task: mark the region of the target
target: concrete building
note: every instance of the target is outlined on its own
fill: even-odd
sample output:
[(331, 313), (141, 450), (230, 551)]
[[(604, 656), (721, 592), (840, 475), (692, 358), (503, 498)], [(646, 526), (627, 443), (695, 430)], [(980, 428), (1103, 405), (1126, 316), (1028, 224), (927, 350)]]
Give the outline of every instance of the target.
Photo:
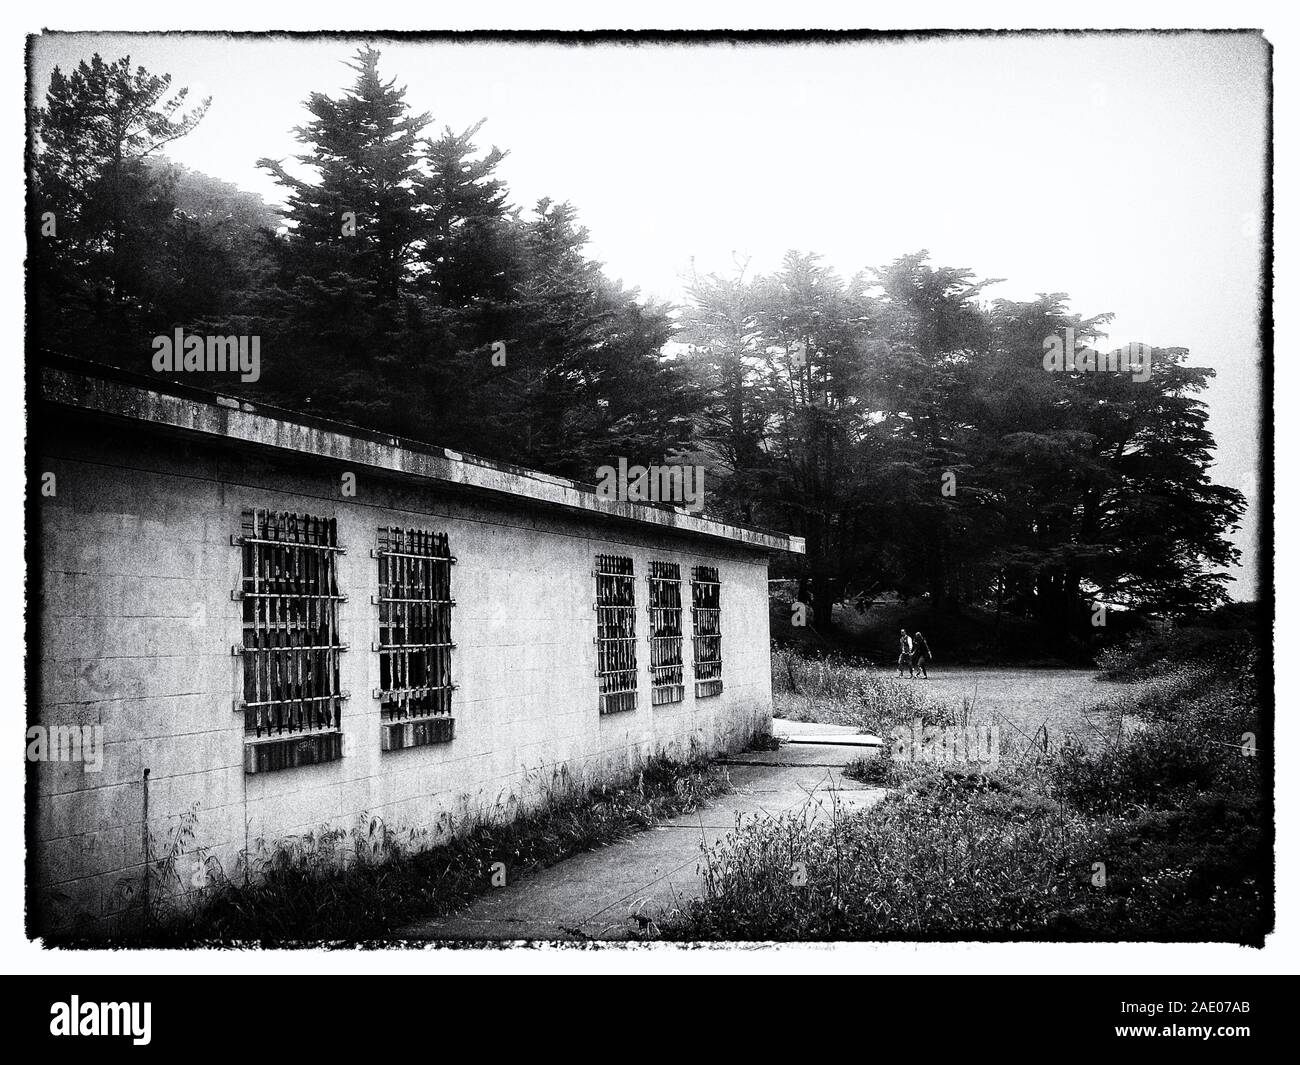
[(801, 540), (715, 522), (670, 506), (605, 501), (587, 485), (350, 427), (84, 364), (60, 361), (33, 370), (31, 561), (28, 858), (33, 932), (101, 928), (140, 891), (145, 860), (177, 850), (177, 883), (200, 885), (205, 854), (232, 871), (244, 849), (324, 828), (350, 829), (368, 814), (409, 839), (431, 843), (488, 815), (507, 817), (561, 787), (584, 786), (625, 773), (653, 752), (732, 751), (770, 725), (767, 575), (771, 553), (803, 551)]

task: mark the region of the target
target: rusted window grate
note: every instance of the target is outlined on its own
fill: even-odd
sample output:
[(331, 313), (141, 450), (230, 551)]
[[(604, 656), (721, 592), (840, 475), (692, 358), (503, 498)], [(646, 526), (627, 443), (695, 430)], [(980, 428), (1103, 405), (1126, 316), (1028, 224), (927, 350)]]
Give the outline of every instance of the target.
[(373, 646), (380, 656), (380, 686), (374, 693), (381, 703), (383, 749), (388, 750), (448, 741), (452, 738), (452, 648), (451, 613), (455, 602), (451, 593), (451, 566), (455, 563), (445, 533), (390, 527), (378, 529), (378, 546), (374, 553), (379, 566), (379, 592), (374, 601), (379, 607), (379, 641)]
[(721, 647), (720, 609), (720, 583), (716, 567), (695, 566), (692, 573), (694, 668), (696, 698), (718, 695), (723, 689)]
[(647, 579), (649, 586), (650, 646), (651, 701), (653, 706), (679, 702), (684, 700), (682, 607), (680, 566), (676, 563), (650, 561), (651, 572)]
[[(233, 649), (243, 659), (243, 709), (247, 750), (246, 767), (250, 772), (332, 760), (341, 756), (340, 705), (347, 696), (340, 686), (340, 653), (346, 649), (339, 636), (338, 605), (347, 598), (338, 592), (336, 561), (340, 553), (335, 520), (306, 515), (246, 509), (242, 516), (242, 534), (231, 539), (242, 550), (242, 586), (232, 596), (242, 602), (243, 644)], [(309, 742), (277, 743), (322, 736)]]
[(635, 591), (632, 558), (623, 556), (597, 555), (596, 576), (597, 650), (597, 675), (600, 687), (599, 705), (601, 714), (632, 710), (637, 707), (637, 682), (635, 616)]

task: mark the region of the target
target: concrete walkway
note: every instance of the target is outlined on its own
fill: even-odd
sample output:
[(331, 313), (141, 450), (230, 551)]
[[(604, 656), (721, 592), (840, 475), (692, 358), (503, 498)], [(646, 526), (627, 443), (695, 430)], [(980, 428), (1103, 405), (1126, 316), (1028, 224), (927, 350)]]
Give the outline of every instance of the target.
[(702, 842), (711, 846), (735, 827), (738, 816), (806, 810), (810, 818), (825, 817), (835, 800), (854, 808), (872, 804), (884, 796), (884, 789), (866, 787), (841, 775), (843, 765), (870, 752), (873, 737), (857, 736), (852, 728), (802, 724), (774, 721), (775, 732), (791, 739), (778, 750), (735, 755), (725, 760), (734, 790), (696, 813), (679, 817), (610, 847), (583, 853), (485, 895), (458, 913), (393, 931), (395, 938), (460, 941), (625, 939), (648, 919), (702, 893)]

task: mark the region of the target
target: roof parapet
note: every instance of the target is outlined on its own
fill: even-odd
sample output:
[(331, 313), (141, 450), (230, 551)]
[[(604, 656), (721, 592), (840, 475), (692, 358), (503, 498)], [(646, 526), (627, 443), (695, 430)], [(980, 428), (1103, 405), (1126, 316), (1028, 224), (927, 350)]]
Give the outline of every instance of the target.
[(187, 386), (152, 382), (127, 372), (61, 356), (55, 364), (40, 365), (39, 397), (48, 403), (167, 429), (178, 430), (245, 445), (298, 453), (362, 468), (376, 469), (566, 509), (599, 518), (633, 522), (726, 541), (757, 550), (804, 554), (804, 538), (717, 521), (668, 504), (608, 500), (597, 496), (595, 486), (398, 437)]

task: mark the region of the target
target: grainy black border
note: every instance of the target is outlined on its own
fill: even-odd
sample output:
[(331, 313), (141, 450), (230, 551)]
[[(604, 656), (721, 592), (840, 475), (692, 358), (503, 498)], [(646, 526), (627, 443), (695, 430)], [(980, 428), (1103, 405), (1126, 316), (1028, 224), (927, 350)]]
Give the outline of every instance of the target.
[[(1184, 35), (1224, 36), (1258, 35), (1266, 47), (1266, 177), (1263, 193), (1263, 234), (1258, 307), (1261, 360), (1258, 499), (1252, 502), (1258, 526), (1256, 582), (1260, 640), (1259, 702), (1265, 738), (1260, 750), (1262, 776), (1274, 783), (1267, 794), (1267, 839), (1275, 854), (1266, 890), (1270, 928), (1275, 927), (1276, 822), (1275, 693), (1274, 639), (1276, 600), (1274, 513), (1275, 462), (1273, 273), (1275, 268), (1274, 224), (1274, 47), (1260, 28), (1132, 27), (1107, 29), (958, 29), (876, 30), (868, 29), (554, 30), (322, 30), (209, 31), (205, 30), (45, 30), (43, 34), (64, 36), (187, 37), (292, 40), (386, 41), (584, 46), (592, 45), (655, 46), (784, 46), (814, 44), (909, 43), (960, 38), (1117, 37)], [(25, 316), (24, 403), (27, 431), (24, 441), (25, 497), (24, 504), (26, 725), (36, 722), (41, 699), (40, 618), (43, 608), (40, 574), (42, 533), (38, 484), (41, 476), (31, 442), (47, 423), (39, 398), (38, 352), (32, 336), (40, 334), (28, 283)], [(29, 939), (40, 940), (41, 908), (31, 873), (31, 856), (37, 843), (34, 820), (38, 796), (35, 774), (25, 771), (25, 925)], [(31, 87), (34, 46), (39, 34), (30, 34), (25, 49), (26, 114), (37, 105)], [(34, 208), (30, 178), (34, 152), (29, 120), (24, 155), (27, 219)], [(418, 945), (400, 941), (360, 944), (318, 943), (276, 944), (283, 947), (393, 947)], [(95, 948), (140, 949), (133, 945), (96, 942), (77, 944)], [(511, 944), (433, 944), (444, 947), (507, 946)], [(32, 267), (30, 250), (23, 266), (27, 281)], [(708, 943), (703, 946), (725, 949), (726, 943)], [(950, 938), (936, 937), (925, 941), (956, 942)], [(561, 944), (589, 950), (591, 944)], [(252, 944), (209, 944), (232, 948)], [(977, 942), (1029, 942), (996, 939)], [(26, 227), (30, 248), (31, 222)]]

